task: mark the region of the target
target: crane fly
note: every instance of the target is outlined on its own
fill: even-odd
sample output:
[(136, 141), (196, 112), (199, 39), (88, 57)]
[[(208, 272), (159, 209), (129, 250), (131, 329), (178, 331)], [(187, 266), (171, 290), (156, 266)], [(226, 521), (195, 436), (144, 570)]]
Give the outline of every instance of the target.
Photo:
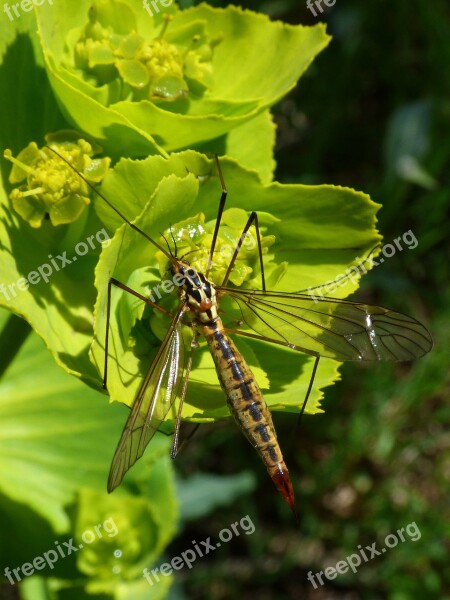
[[(313, 384), (320, 358), (325, 357), (341, 361), (408, 361), (421, 357), (432, 348), (432, 339), (427, 329), (413, 318), (386, 308), (332, 298), (311, 298), (308, 294), (266, 291), (260, 232), (257, 213), (251, 213), (234, 250), (221, 285), (216, 285), (208, 278), (214, 261), (214, 252), (225, 205), (227, 193), (219, 161), (216, 156), (216, 165), (222, 191), (205, 273), (193, 267), (184, 257), (178, 258), (174, 238), (175, 254), (166, 249), (131, 222), (105, 197), (86, 182), (128, 225), (142, 235), (168, 259), (171, 274), (179, 278), (179, 303), (177, 309), (172, 313), (114, 278), (109, 279), (107, 307), (104, 374), (104, 388), (107, 382), (110, 316), (112, 287), (117, 287), (171, 317), (171, 323), (152, 363), (139, 388), (113, 457), (107, 487), (110, 493), (120, 484), (125, 474), (143, 454), (146, 447), (168, 414), (175, 401), (179, 402), (171, 456), (177, 455), (182, 406), (185, 398), (194, 354), (201, 335), (206, 341), (213, 359), (220, 384), (225, 394), (230, 411), (242, 431), (261, 458), (274, 484), (292, 511), (296, 514), (293, 486), (277, 438), (270, 411), (252, 371), (230, 336), (235, 334), (281, 345), (314, 357), (314, 363), (307, 391), (300, 412), (304, 412)], [(253, 225), (258, 245), (261, 284), (261, 290), (226, 287), (227, 283), (247, 234)], [(220, 300), (228, 295), (240, 309), (242, 321), (251, 331), (225, 327), (219, 314)], [(189, 351), (185, 348), (182, 327), (191, 326), (193, 336)]]

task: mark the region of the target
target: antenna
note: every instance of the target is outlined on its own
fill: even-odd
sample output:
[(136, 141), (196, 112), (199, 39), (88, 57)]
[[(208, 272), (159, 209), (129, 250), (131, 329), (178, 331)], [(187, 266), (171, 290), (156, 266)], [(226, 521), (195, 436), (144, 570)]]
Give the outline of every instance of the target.
[[(160, 232), (161, 237), (163, 238), (172, 257), (172, 254), (169, 243), (168, 243), (167, 239), (164, 234)], [(176, 258), (176, 253), (175, 256)], [(175, 247), (176, 249), (176, 246)]]
[(172, 226), (171, 223), (169, 229), (172, 240), (174, 244), (175, 256), (176, 258), (178, 253), (177, 248), (177, 244), (173, 234)]
[(176, 264), (175, 258), (159, 244), (133, 223), (122, 213), (100, 192), (87, 180), (85, 176), (81, 173), (64, 157), (54, 149), (47, 145), (44, 147), (47, 148), (62, 160), (87, 184), (89, 188), (103, 200), (119, 217), (133, 229), (139, 233), (144, 237), (167, 257), (171, 262)]

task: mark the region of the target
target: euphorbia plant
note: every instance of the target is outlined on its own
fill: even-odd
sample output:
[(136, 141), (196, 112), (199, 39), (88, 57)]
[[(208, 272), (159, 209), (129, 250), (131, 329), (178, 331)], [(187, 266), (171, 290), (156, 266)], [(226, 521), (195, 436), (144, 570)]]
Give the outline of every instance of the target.
[[(151, 17), (144, 9), (140, 0), (102, 1), (81, 0), (75, 3), (35, 8), (45, 63), (51, 85), (67, 116), (73, 125), (96, 138), (109, 153), (118, 156), (140, 156), (195, 146), (223, 136), (260, 116), (257, 127), (251, 132), (257, 139), (261, 128), (265, 129), (269, 148), (272, 126), (264, 113), (293, 87), (314, 58), (329, 42), (322, 24), (311, 27), (293, 26), (271, 21), (263, 15), (230, 6), (225, 9), (215, 9), (205, 4), (183, 11), (178, 10), (175, 3)], [(224, 146), (236, 157), (247, 155), (248, 148), (241, 148), (232, 140), (216, 140), (216, 151)], [(249, 147), (249, 131), (245, 130), (245, 145)]]
[[(200, 269), (209, 248), (221, 189), (214, 161), (204, 150), (218, 151), (229, 195), (211, 278), (219, 283), (228, 263), (226, 248), (238, 237), (249, 212), (258, 211), (261, 227), (268, 289), (295, 291), (328, 282), (354, 264), (356, 257), (363, 259), (379, 240), (375, 227), (376, 205), (365, 195), (343, 187), (272, 184), (274, 131), (269, 111), (296, 83), (298, 79), (329, 39), (322, 27), (289, 26), (232, 6), (220, 11), (204, 4), (182, 12), (174, 5), (151, 19), (138, 0), (110, 2), (84, 0), (35, 6), (36, 27), (28, 29), (35, 48), (42, 48), (36, 62), (44, 66), (48, 77), (42, 97), (56, 96), (61, 115), (52, 100), (49, 109), (37, 92), (33, 78), (27, 77), (16, 97), (15, 74), (7, 68), (9, 97), (21, 107), (29, 96), (40, 120), (30, 119), (28, 128), (11, 131), (11, 118), (0, 111), (2, 145), (14, 150), (6, 156), (16, 158), (10, 184), (5, 179), (0, 198), (5, 217), (1, 221), (0, 303), (28, 320), (61, 367), (100, 390), (103, 376), (107, 283), (112, 276), (143, 294), (149, 294), (165, 277), (167, 265), (147, 239), (134, 231), (63, 162), (57, 176), (40, 162), (44, 154), (53, 167), (57, 158), (44, 151), (44, 133), (76, 127), (78, 140), (91, 140), (73, 164), (105, 197), (127, 218), (161, 244), (161, 233)], [(168, 320), (139, 301), (113, 290), (108, 388), (112, 399), (131, 404), (137, 388), (159, 346)], [(161, 502), (170, 508), (170, 526), (165, 531), (152, 504), (115, 499), (110, 502), (98, 496), (99, 476), (94, 490), (84, 490), (78, 498), (78, 534), (96, 514), (119, 510), (131, 513), (122, 525), (134, 552), (135, 564), (127, 564), (130, 580), (143, 559), (152, 561), (172, 535), (175, 510), (169, 491)], [(305, 395), (312, 365), (309, 357), (264, 343), (239, 339), (239, 346), (259, 380), (271, 409), (297, 412)], [(183, 417), (206, 422), (229, 415), (208, 351), (202, 347), (196, 354)], [(110, 585), (107, 574), (115, 565), (109, 542), (79, 556), (78, 570), (91, 580), (90, 592), (126, 598), (123, 585)], [(259, 288), (257, 253), (249, 246), (240, 256), (229, 285)], [(308, 410), (319, 411), (320, 389), (337, 379), (337, 362), (322, 360)], [(38, 281), (31, 274), (60, 255), (66, 258), (63, 268)], [(135, 522), (141, 517), (150, 522), (144, 533), (156, 538), (148, 545), (136, 531)], [(93, 236), (100, 243), (79, 256), (73, 249)], [(135, 469), (127, 492), (142, 491), (142, 479)], [(234, 307), (223, 301), (224, 321), (240, 319)], [(157, 299), (171, 311), (178, 301), (176, 292)], [(336, 291), (342, 298), (357, 288), (354, 280)], [(53, 197), (44, 183), (69, 192)], [(108, 170), (109, 160), (92, 152), (102, 146), (114, 166)], [(57, 472), (58, 488), (67, 489), (66, 479)], [(37, 446), (36, 454), (45, 461), (45, 447)], [(60, 148), (62, 155), (70, 161), (72, 149)], [(11, 486), (2, 485), (2, 491), (12, 497)], [(23, 491), (13, 499), (26, 501)], [(49, 419), (42, 419), (42, 429), (48, 428)], [(53, 524), (52, 515), (40, 511)], [(15, 193), (12, 187), (27, 184)], [(59, 214), (54, 207), (61, 198)]]
[[(262, 240), (268, 289), (296, 291), (330, 281), (355, 263), (356, 256), (364, 258), (380, 239), (374, 227), (377, 206), (365, 195), (349, 189), (325, 186), (282, 185), (277, 183), (263, 185), (256, 174), (243, 168), (234, 160), (222, 158), (221, 163), (228, 191), (228, 200), (216, 253), (218, 258), (211, 271), (211, 279), (219, 284), (229, 260), (228, 246), (239, 237), (248, 214), (255, 209), (258, 213), (263, 235)], [(161, 233), (176, 246), (180, 256), (187, 252), (194, 267), (202, 268), (209, 249), (221, 190), (214, 161), (198, 153), (188, 151), (165, 158), (150, 157), (143, 161), (123, 160), (106, 176), (101, 192), (139, 228), (160, 243), (164, 243)], [(100, 198), (96, 210), (106, 226), (117, 230), (109, 247), (104, 249), (96, 270), (97, 298), (95, 336), (92, 354), (99, 372), (103, 373), (107, 289), (108, 279), (113, 277), (173, 311), (178, 301), (176, 293), (158, 291), (162, 279), (167, 279), (167, 266), (151, 243), (121, 220)], [(141, 379), (129, 374), (145, 371), (158, 347), (170, 321), (158, 312), (146, 309), (144, 303), (116, 289), (112, 296), (112, 343), (114, 358), (110, 363), (108, 388), (112, 398), (131, 404)], [(270, 408), (296, 411), (303, 400), (308, 385), (312, 363), (310, 358), (273, 345), (249, 340), (238, 340), (266, 391)], [(198, 352), (190, 382), (183, 416), (201, 420), (229, 415), (207, 348)], [(230, 285), (260, 289), (257, 247), (243, 251)], [(319, 388), (329, 384), (337, 377), (336, 362), (324, 360), (319, 369), (317, 385), (309, 406), (311, 412), (318, 410)], [(239, 319), (239, 314), (225, 301), (223, 319)], [(344, 297), (356, 288), (355, 281), (350, 281), (335, 294)], [(130, 188), (129, 181), (139, 181), (139, 186)]]

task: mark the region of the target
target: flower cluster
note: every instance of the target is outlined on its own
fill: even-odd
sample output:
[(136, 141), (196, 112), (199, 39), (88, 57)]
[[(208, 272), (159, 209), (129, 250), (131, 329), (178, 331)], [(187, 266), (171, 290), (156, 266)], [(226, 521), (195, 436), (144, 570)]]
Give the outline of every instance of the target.
[(162, 31), (152, 39), (148, 40), (137, 32), (137, 25), (134, 13), (124, 8), (128, 23), (126, 29), (113, 18), (110, 7), (100, 4), (89, 8), (89, 20), (75, 46), (75, 66), (85, 72), (88, 79), (93, 77), (97, 86), (114, 83), (120, 88), (119, 96), (123, 99), (139, 100), (144, 99), (173, 101), (188, 96), (190, 92), (200, 93), (212, 84), (212, 65), (213, 47), (217, 41), (210, 41), (202, 26), (198, 28), (199, 32), (191, 35), (191, 41), (187, 45), (169, 42), (165, 37), (167, 26), (172, 19), (171, 15), (166, 15)]
[[(91, 183), (99, 183), (105, 176), (110, 164), (109, 158), (93, 159), (93, 155), (100, 152), (101, 148), (95, 144), (91, 144), (74, 132), (62, 131), (54, 135), (48, 134), (45, 141), (75, 168), (73, 169), (58, 156), (47, 147), (39, 148), (35, 142), (31, 142), (14, 158), (10, 150), (5, 150), (4, 157), (14, 164), (9, 177), (10, 184), (22, 184), (11, 191), (10, 198), (15, 211), (34, 228), (40, 228), (44, 219), (49, 218), (53, 226), (75, 222), (90, 202), (90, 190), (86, 180)], [(84, 179), (80, 177), (74, 169), (83, 175)]]
[[(205, 223), (205, 213), (201, 213), (175, 224), (165, 231), (163, 235), (165, 239), (173, 242), (176, 247), (176, 253), (178, 257), (186, 257), (190, 263), (200, 272), (206, 272), (208, 257), (211, 246), (215, 224), (215, 218)], [(224, 277), (231, 259), (248, 218), (248, 213), (244, 209), (234, 208), (225, 210), (222, 216), (221, 227), (218, 233), (213, 260), (209, 277), (214, 283), (220, 284)], [(256, 235), (253, 231), (249, 231), (242, 245), (229, 280), (234, 286), (241, 286), (244, 282), (248, 282), (259, 268), (259, 255)], [(261, 235), (261, 246), (263, 254), (267, 254), (269, 248), (275, 241), (275, 235), (263, 235), (266, 228), (262, 228)], [(167, 258), (159, 251), (156, 256), (160, 266), (160, 273), (163, 278), (167, 270)]]

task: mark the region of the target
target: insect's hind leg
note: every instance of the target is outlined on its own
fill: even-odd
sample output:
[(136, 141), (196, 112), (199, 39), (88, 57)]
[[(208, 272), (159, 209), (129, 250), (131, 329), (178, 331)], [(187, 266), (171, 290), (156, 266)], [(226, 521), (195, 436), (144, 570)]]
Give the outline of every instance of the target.
[(174, 316), (165, 309), (150, 300), (141, 294), (130, 288), (121, 282), (114, 278), (110, 278), (108, 282), (107, 305), (106, 330), (105, 337), (105, 355), (103, 377), (103, 389), (107, 389), (107, 373), (108, 365), (109, 343), (110, 320), (111, 302), (111, 294), (112, 286), (117, 287), (130, 294), (138, 298), (147, 304), (160, 311), (163, 312), (169, 316)]

